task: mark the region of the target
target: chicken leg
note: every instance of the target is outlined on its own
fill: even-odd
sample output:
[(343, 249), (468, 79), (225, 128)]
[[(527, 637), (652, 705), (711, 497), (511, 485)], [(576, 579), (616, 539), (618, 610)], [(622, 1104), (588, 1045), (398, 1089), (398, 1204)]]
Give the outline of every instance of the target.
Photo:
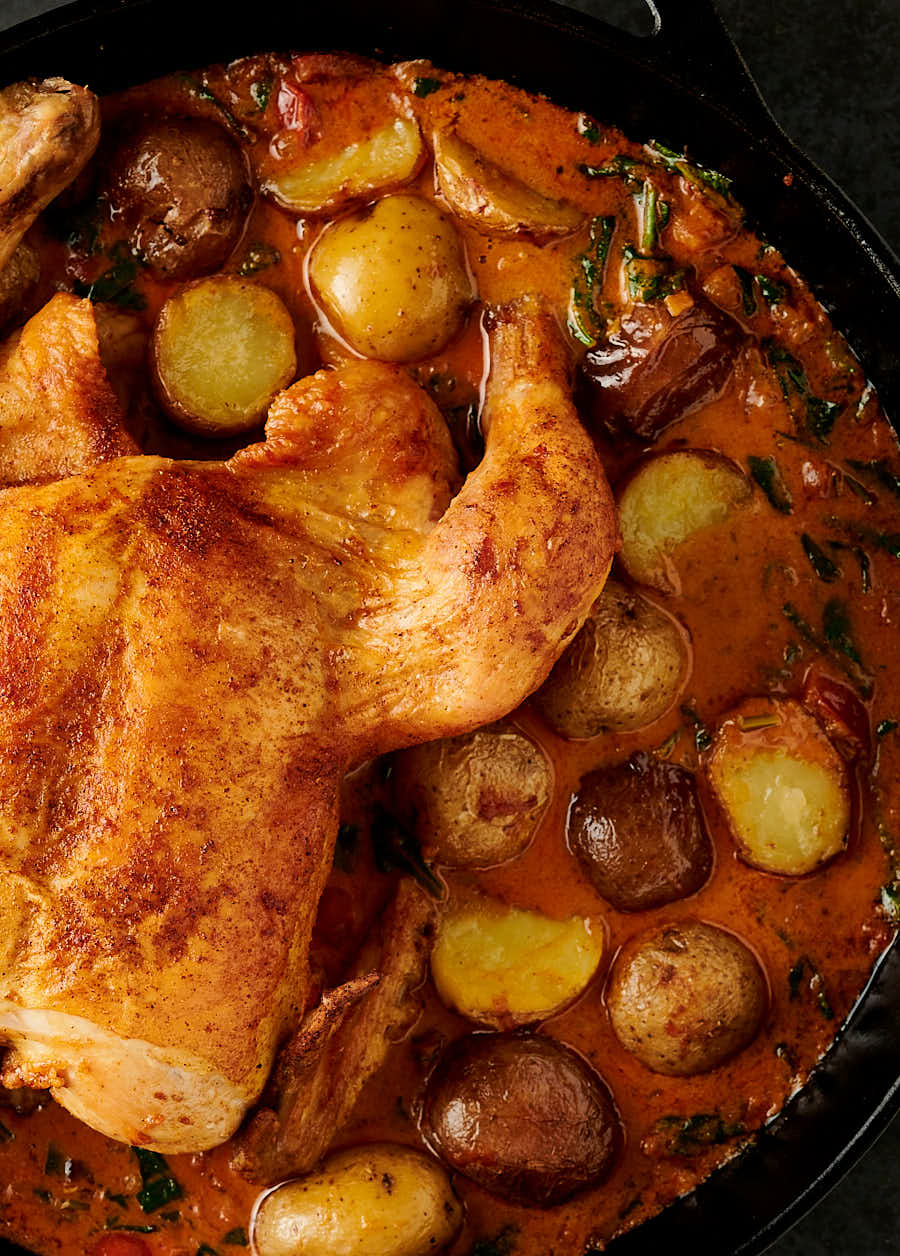
[[(138, 455), (116, 457), (64, 478), (5, 489), (0, 499), (0, 1037), (9, 1043), (2, 1084), (46, 1087), (74, 1114), (110, 1136), (167, 1152), (203, 1150), (228, 1138), (259, 1094), (278, 1047), (306, 1011), (310, 931), (333, 853), (339, 780), (358, 761), (413, 742), (456, 734), (506, 714), (543, 680), (602, 589), (617, 539), (612, 501), (599, 462), (570, 402), (567, 355), (551, 314), (528, 300), (491, 316), (485, 458), (455, 497), (456, 463), (446, 427), (431, 400), (397, 367), (362, 361), (300, 381), (272, 404), (265, 440), (224, 463), (191, 463)], [(61, 474), (52, 443), (44, 475), (32, 464), (32, 480)]]

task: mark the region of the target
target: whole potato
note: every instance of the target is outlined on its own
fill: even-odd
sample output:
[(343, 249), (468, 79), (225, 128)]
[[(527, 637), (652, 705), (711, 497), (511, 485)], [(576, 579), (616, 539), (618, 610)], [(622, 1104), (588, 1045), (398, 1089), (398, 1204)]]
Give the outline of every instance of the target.
[(609, 1172), (621, 1140), (620, 1124), (609, 1092), (602, 1078), (572, 1049), (552, 1039), (532, 1033), (474, 1034), (456, 1041), (443, 1054), (428, 1082), (422, 1116), (423, 1133), (445, 1162), (486, 1189), (512, 1202), (541, 1207), (554, 1206), (588, 1185), (600, 1183)]
[(252, 200), (249, 160), (224, 128), (209, 120), (195, 117), (165, 117), (145, 120), (125, 133), (111, 157), (104, 191), (115, 220), (124, 226), (132, 245), (158, 278), (187, 279), (217, 271), (227, 260), (242, 235)]
[(692, 894), (707, 880), (712, 866), (712, 849), (697, 798), (693, 774), (678, 765), (667, 763), (646, 752), (635, 753), (624, 763), (595, 770), (583, 777), (568, 814), (568, 841), (600, 894), (619, 911), (646, 910)]
[(256, 1256), (423, 1256), (443, 1250), (457, 1234), (462, 1222), (462, 1208), (442, 1167), (430, 1157), (412, 1148), (390, 1144), (373, 1144), (336, 1152), (325, 1160), (319, 1171), (283, 1184), (264, 1197), (256, 1213), (252, 1237)]
[(629, 590), (615, 580), (608, 580), (591, 614), (532, 701), (555, 731), (567, 739), (590, 738), (604, 730), (631, 731), (654, 722), (672, 705), (686, 681), (690, 663), (689, 650), (684, 633), (674, 619), (640, 595)]
[(709, 1071), (746, 1046), (756, 1034), (767, 1007), (767, 985), (762, 969), (753, 954), (738, 938), (722, 929), (693, 919), (660, 925), (628, 941), (621, 951), (613, 967), (605, 997), (614, 1030), (622, 1045), (654, 1072), (677, 1077)]
[(500, 726), (422, 745), (397, 754), (392, 761), (392, 785), (397, 806), (413, 826), (424, 852), (444, 866), (478, 868), (496, 865), (519, 855), (528, 846), (547, 806), (552, 789), (552, 771), (548, 761), (534, 742), (512, 728)]
[(459, 329), (474, 294), (460, 239), (453, 224), (434, 205), (420, 197), (406, 194), (389, 196), (326, 227), (310, 253), (308, 275), (314, 294), (340, 335), (362, 356), (403, 363), (428, 356), (441, 349)]

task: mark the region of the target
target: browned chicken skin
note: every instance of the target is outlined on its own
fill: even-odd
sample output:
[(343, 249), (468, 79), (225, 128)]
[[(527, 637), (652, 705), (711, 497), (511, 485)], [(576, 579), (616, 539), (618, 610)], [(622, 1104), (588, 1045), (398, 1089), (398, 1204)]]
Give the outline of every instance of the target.
[(9, 487), (0, 496), (0, 1034), (10, 1043), (3, 1084), (47, 1086), (68, 1110), (111, 1136), (169, 1152), (203, 1149), (227, 1139), (260, 1092), (280, 1042), (296, 1028), (308, 998), (308, 941), (336, 836), (338, 783), (351, 765), (406, 744), (459, 733), (507, 713), (538, 685), (585, 618), (606, 577), (616, 540), (612, 501), (598, 462), (570, 401), (567, 357), (552, 316), (530, 300), (493, 315), (489, 331), (492, 367), (484, 412), (488, 452), (456, 497), (453, 447), (438, 409), (400, 368), (364, 361), (304, 379), (275, 400), (264, 441), (224, 463), (191, 463), (133, 454), (95, 393), (100, 370), (89, 305), (61, 294), (28, 326), (0, 364), (0, 398), (13, 395), (39, 318), (55, 325), (51, 350), (30, 360), (30, 380), (47, 398), (42, 414), (13, 403), (0, 410), (0, 443)]

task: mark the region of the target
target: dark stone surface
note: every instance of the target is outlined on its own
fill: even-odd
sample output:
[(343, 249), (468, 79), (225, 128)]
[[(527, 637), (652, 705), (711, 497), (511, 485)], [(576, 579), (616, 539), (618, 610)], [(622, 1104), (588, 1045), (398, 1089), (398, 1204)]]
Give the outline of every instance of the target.
[[(853, 198), (897, 252), (900, 247), (900, 0), (718, 0), (719, 8), (771, 108), (789, 135)], [(900, 1254), (900, 1122), (895, 1122), (876, 1146), (827, 1199), (771, 1249), (772, 1256), (883, 1256)], [(651, 29), (642, 0), (572, 0), (574, 7), (617, 22), (640, 34)], [(54, 0), (0, 0), (0, 29), (55, 6)], [(668, 0), (667, 11), (681, 6), (686, 20), (691, 20), (691, 0)], [(712, 1251), (695, 1256), (717, 1256)]]

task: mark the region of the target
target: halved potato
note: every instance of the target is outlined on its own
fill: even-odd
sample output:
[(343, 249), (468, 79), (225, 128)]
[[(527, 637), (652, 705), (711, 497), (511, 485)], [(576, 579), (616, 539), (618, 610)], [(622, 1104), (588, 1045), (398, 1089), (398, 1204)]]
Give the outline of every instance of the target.
[(368, 136), (333, 153), (321, 156), (308, 155), (306, 159), (265, 182), (264, 190), (283, 207), (296, 214), (315, 214), (338, 208), (360, 199), (378, 196), (407, 182), (417, 173), (425, 157), (425, 148), (417, 122), (409, 117), (398, 116)]
[(604, 944), (602, 929), (598, 921), (578, 916), (556, 921), (538, 912), (511, 907), (483, 895), (452, 906), (443, 918), (432, 954), (432, 978), (444, 1003), (478, 1024), (505, 1029), (540, 1021), (558, 1012), (581, 994), (592, 979), (602, 959)]
[(678, 591), (680, 585), (675, 560), (678, 548), (697, 532), (719, 525), (752, 500), (752, 486), (741, 470), (727, 458), (713, 451), (688, 449), (665, 453), (649, 458), (627, 483), (619, 498), (619, 514), (622, 537), (622, 560), (630, 576), (639, 582), (664, 591)]
[(218, 275), (184, 286), (162, 305), (152, 336), (151, 359), (154, 389), (162, 406), (178, 425), (198, 435), (213, 437), (226, 436), (249, 430), (261, 420), (275, 394), (290, 382), (296, 371), (295, 331), (292, 319), (281, 299), (269, 289), (249, 279), (231, 275)]
[(433, 137), (435, 168), (439, 189), (454, 214), (482, 233), (505, 236), (528, 233), (540, 241), (573, 233), (583, 225), (587, 216), (571, 204), (546, 197), (488, 160), (475, 148), (461, 139), (454, 130), (436, 132)]
[(784, 876), (801, 876), (815, 870), (843, 850), (850, 823), (850, 794), (847, 767), (814, 717), (795, 701), (752, 697), (725, 716), (715, 734), (706, 769), (712, 787), (723, 808), (741, 858), (756, 868)]

